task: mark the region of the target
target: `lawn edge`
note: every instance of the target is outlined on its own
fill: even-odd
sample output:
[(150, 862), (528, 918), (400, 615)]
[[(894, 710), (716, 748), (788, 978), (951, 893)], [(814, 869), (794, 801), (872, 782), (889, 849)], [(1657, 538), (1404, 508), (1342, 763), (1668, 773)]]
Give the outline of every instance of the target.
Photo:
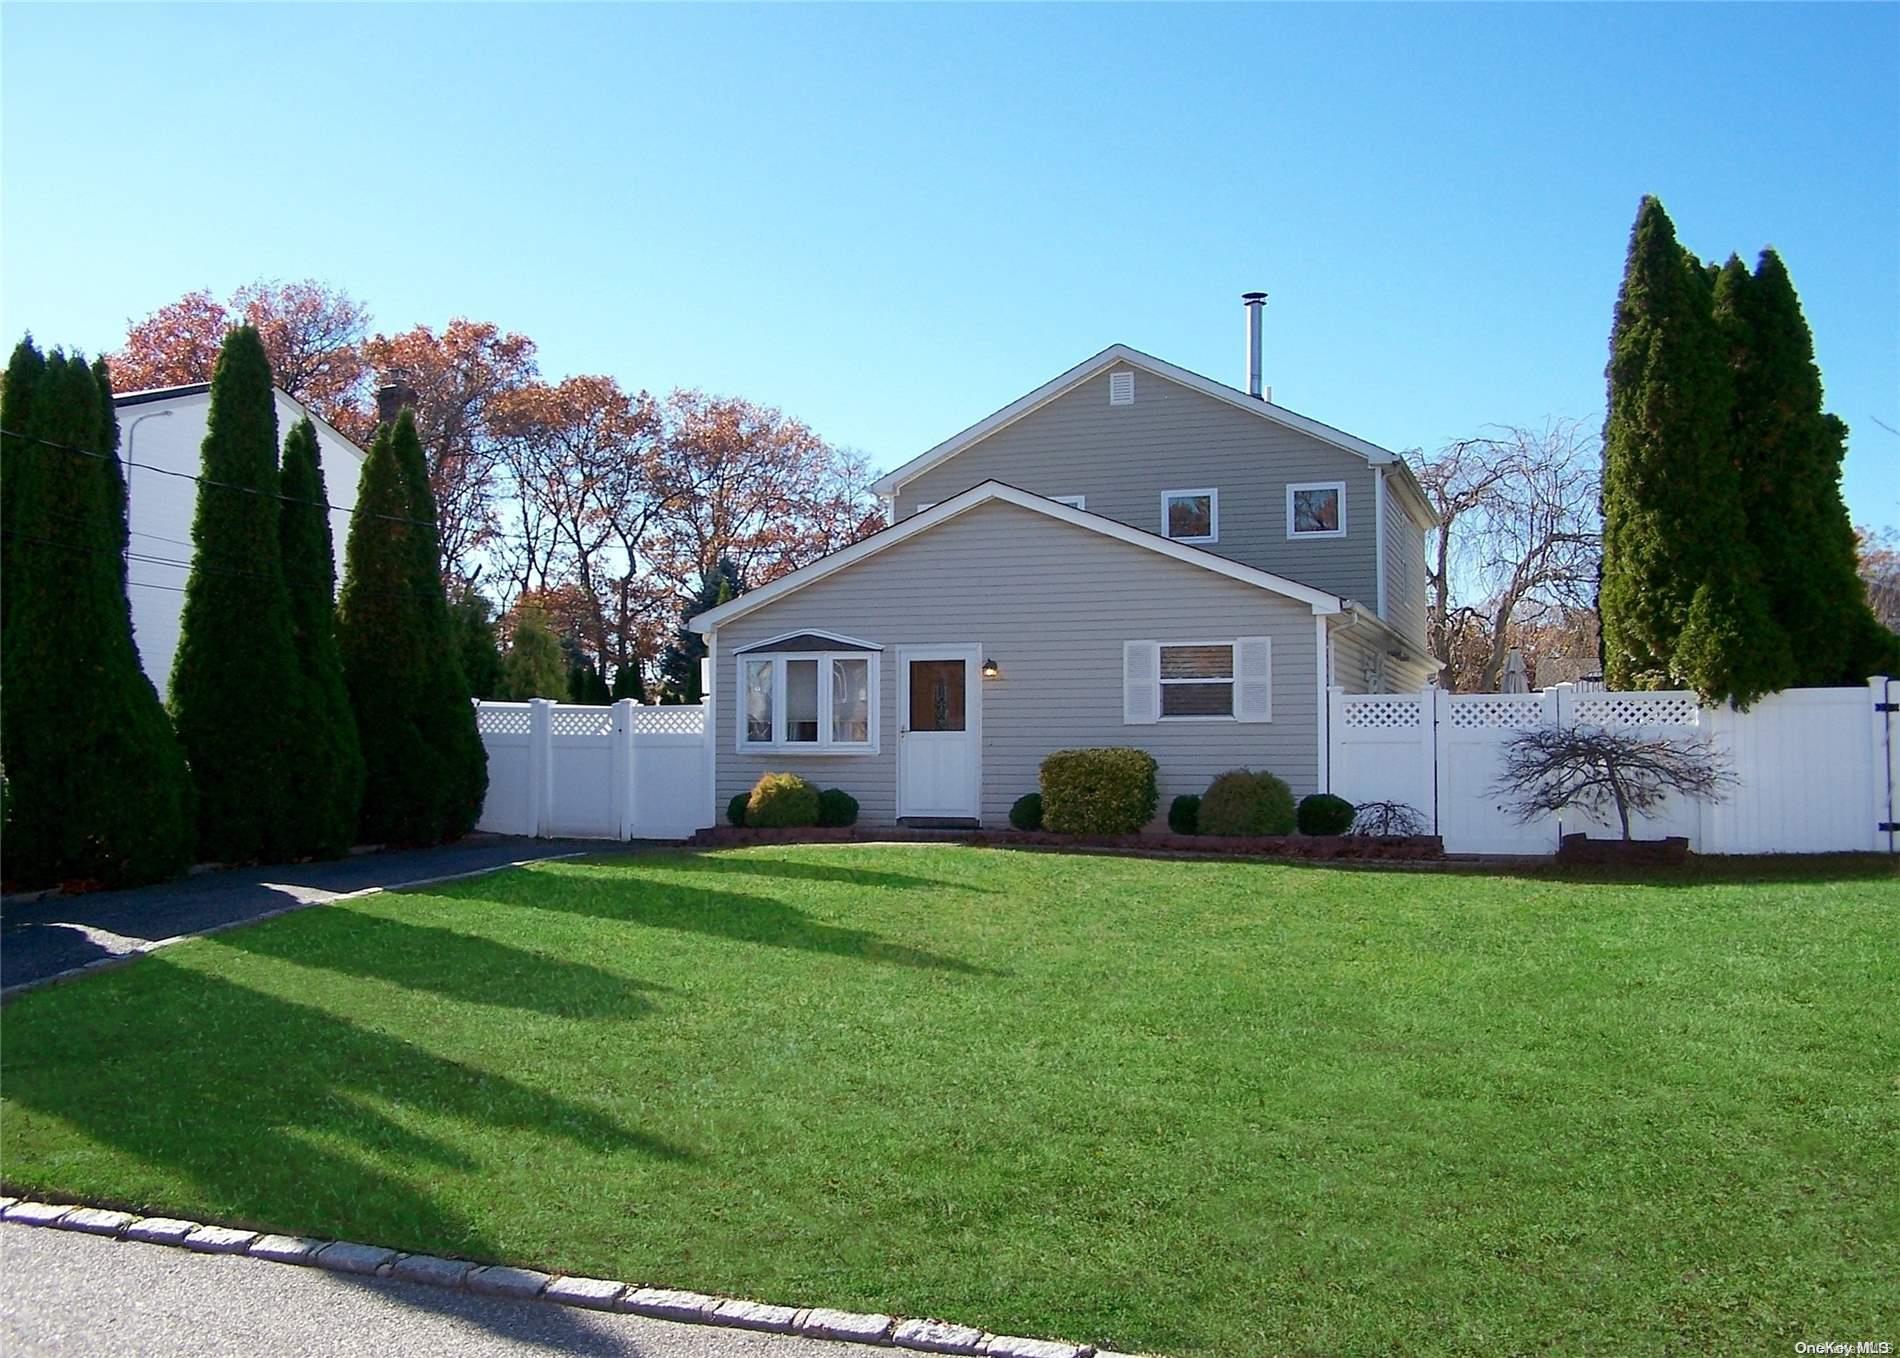
[(537, 864), (595, 856), (599, 851), (584, 849), (559, 854), (529, 858), (491, 866), (371, 886), (311, 900), (295, 901), (266, 912), (197, 930), (143, 942), (135, 948), (45, 976), (28, 980), (0, 989), (0, 1005), (28, 992), (126, 966), (153, 952), (194, 939), (207, 937), (259, 924), (293, 913), (372, 896), (485, 876)]
[(516, 1300), (525, 1300), (724, 1328), (800, 1335), (806, 1338), (984, 1358), (1136, 1358), (1087, 1344), (1005, 1335), (947, 1321), (817, 1307), (798, 1307), (577, 1275), (549, 1274), (535, 1270), (406, 1252), (379, 1246), (277, 1234), (171, 1217), (150, 1217), (77, 1203), (60, 1203), (0, 1196), (0, 1220), (10, 1225), (55, 1229), (216, 1254), (236, 1254), (281, 1266), (322, 1268)]

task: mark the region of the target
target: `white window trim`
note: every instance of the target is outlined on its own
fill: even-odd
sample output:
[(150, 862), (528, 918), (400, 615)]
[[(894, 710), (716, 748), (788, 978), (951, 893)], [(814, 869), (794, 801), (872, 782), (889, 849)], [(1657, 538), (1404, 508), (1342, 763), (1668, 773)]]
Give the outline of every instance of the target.
[[(1272, 722), (1273, 671), (1271, 636), (1236, 636), (1203, 640), (1184, 639), (1124, 641), (1122, 665), (1123, 725), (1144, 725), (1168, 722), (1230, 722), (1249, 725)], [(1161, 690), (1165, 682), (1220, 682), (1212, 680), (1161, 680), (1160, 651), (1165, 646), (1197, 646), (1227, 646), (1231, 648), (1233, 697), (1231, 715), (1161, 716)], [(1256, 707), (1249, 707), (1243, 699), (1247, 690), (1258, 686)], [(1252, 667), (1245, 659), (1250, 648), (1257, 652)]]
[(1056, 503), (1061, 504), (1080, 510), (1086, 509), (1086, 497), (1082, 495), (1053, 495), (1046, 497)]
[[(1238, 652), (1236, 638), (1194, 640), (1169, 640), (1157, 642), (1156, 719), (1159, 723), (1215, 722), (1234, 722), (1238, 720)], [(1161, 652), (1175, 647), (1226, 647), (1229, 651), (1229, 674), (1226, 678), (1170, 679), (1161, 673)], [(1189, 714), (1170, 716), (1165, 714), (1162, 696), (1167, 687), (1193, 685), (1202, 686), (1225, 682), (1230, 690), (1230, 710), (1228, 714)]]
[[(1165, 490), (1161, 493), (1160, 504), (1161, 521), (1160, 536), (1170, 541), (1187, 544), (1210, 543), (1219, 542), (1219, 519), (1218, 488), (1202, 488)], [(1204, 536), (1192, 536), (1174, 537), (1169, 532), (1169, 505), (1172, 498), (1207, 497), (1210, 502), (1210, 532)]]
[[(795, 652), (742, 652), (735, 657), (735, 742), (737, 752), (833, 756), (871, 756), (879, 753), (880, 657), (877, 651), (842, 650)], [(838, 660), (863, 660), (867, 666), (867, 742), (841, 742), (831, 739), (832, 705), (832, 662)], [(794, 742), (784, 739), (787, 710), (786, 661), (809, 660), (817, 661), (819, 737), (818, 742)], [(748, 740), (747, 664), (772, 664), (773, 738), (769, 741)]]
[[(1348, 524), (1346, 483), (1342, 481), (1289, 483), (1286, 488), (1286, 534), (1289, 539), (1306, 540), (1342, 538), (1347, 536)], [(1332, 490), (1337, 491), (1339, 510), (1339, 529), (1331, 531), (1319, 531), (1299, 532), (1295, 530), (1294, 498), (1297, 491)]]

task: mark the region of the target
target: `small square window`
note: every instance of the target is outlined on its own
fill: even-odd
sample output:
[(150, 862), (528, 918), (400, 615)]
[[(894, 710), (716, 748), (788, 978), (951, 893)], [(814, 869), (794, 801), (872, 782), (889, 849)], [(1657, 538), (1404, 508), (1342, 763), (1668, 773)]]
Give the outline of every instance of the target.
[(1218, 492), (1212, 488), (1165, 492), (1162, 497), (1162, 534), (1172, 540), (1186, 542), (1212, 542), (1218, 540)]
[(1344, 482), (1292, 484), (1287, 487), (1287, 533), (1289, 537), (1342, 537), (1346, 530), (1345, 491)]

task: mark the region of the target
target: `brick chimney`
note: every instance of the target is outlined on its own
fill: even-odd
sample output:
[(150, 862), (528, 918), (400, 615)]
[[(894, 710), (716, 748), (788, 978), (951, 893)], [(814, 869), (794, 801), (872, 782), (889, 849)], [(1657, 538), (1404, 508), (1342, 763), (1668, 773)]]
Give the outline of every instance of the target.
[(413, 388), (399, 381), (392, 381), (379, 387), (376, 396), (379, 421), (384, 424), (394, 424), (402, 409), (415, 407), (417, 395)]

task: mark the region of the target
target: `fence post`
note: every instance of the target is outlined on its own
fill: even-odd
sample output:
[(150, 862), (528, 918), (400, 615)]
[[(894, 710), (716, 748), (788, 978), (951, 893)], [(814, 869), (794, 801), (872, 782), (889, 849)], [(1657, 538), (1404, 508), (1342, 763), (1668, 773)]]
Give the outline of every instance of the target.
[(637, 761), (635, 737), (635, 709), (639, 704), (632, 698), (624, 698), (613, 703), (612, 768), (613, 797), (618, 838), (626, 840), (632, 837), (637, 799)]
[(1450, 696), (1449, 691), (1428, 680), (1420, 690), (1420, 721), (1423, 760), (1429, 775), (1431, 830), (1435, 834), (1442, 834), (1439, 789), (1439, 752), (1438, 729), (1441, 720), (1449, 720)]
[(544, 836), (550, 813), (553, 763), (551, 741), (551, 717), (554, 704), (552, 700), (537, 698), (529, 700), (530, 718), (530, 736), (528, 750), (527, 834), (536, 837)]
[(1896, 853), (1896, 832), (1891, 828), (1900, 818), (1900, 806), (1896, 806), (1895, 774), (1900, 767), (1894, 756), (1895, 713), (1886, 709), (1893, 701), (1892, 680), (1887, 676), (1877, 675), (1868, 678), (1869, 706), (1872, 717), (1870, 751), (1873, 797), (1872, 844), (1876, 852)]

